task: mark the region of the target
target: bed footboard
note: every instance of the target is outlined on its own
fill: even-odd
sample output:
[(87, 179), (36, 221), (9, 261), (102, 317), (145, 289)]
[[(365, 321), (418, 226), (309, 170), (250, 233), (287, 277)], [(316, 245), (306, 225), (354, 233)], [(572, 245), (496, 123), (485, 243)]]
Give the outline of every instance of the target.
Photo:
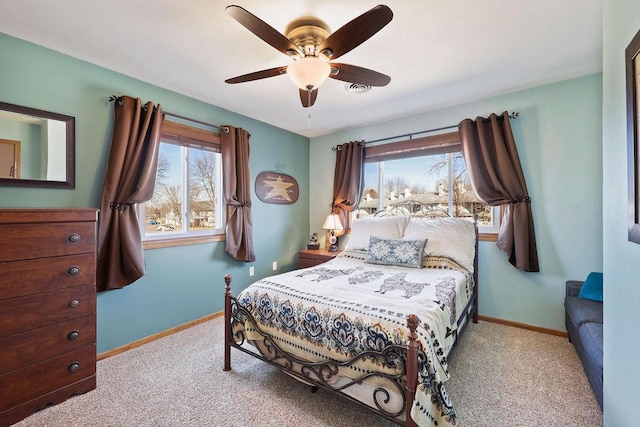
[(232, 297), (231, 292), (231, 275), (227, 274), (224, 279), (226, 284), (225, 289), (224, 313), (225, 327), (224, 335), (225, 339), (224, 360), (224, 366), (223, 370), (227, 371), (231, 370), (230, 358), (231, 344), (231, 315), (232, 317), (231, 308)]
[[(325, 360), (317, 362), (309, 362), (286, 352), (267, 334), (261, 331), (250, 312), (240, 305), (231, 293), (231, 275), (225, 275), (225, 334), (224, 371), (231, 370), (231, 346), (262, 360), (311, 385), (335, 393), (372, 411), (396, 423), (412, 427), (417, 426), (410, 415), (417, 386), (419, 348), (416, 331), (419, 321), (418, 317), (412, 314), (407, 317), (407, 324), (409, 331), (409, 341), (406, 346), (390, 345), (379, 351), (366, 351), (346, 361)], [(358, 378), (335, 382), (340, 368), (348, 368), (366, 359), (375, 359), (386, 369), (379, 372), (365, 372)], [(375, 385), (371, 398), (376, 407), (364, 403), (344, 392), (350, 387), (361, 384), (365, 381), (374, 378), (379, 382), (384, 382), (386, 386)], [(252, 351), (242, 346), (247, 340), (243, 327), (248, 321), (261, 337), (259, 352)], [(395, 391), (397, 395), (402, 396), (402, 402), (399, 408), (392, 410), (385, 406), (390, 400), (391, 395), (389, 390)], [(405, 420), (400, 419), (404, 412)]]

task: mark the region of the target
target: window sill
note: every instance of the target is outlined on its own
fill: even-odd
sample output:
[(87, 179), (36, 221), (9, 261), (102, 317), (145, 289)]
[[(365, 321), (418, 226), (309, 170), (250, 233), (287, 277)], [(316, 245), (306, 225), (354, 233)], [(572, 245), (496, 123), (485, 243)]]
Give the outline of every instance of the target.
[(143, 249), (147, 250), (171, 247), (191, 245), (221, 241), (225, 240), (225, 234), (217, 234), (219, 235), (185, 237), (181, 238), (160, 239), (143, 241)]
[(496, 233), (479, 233), (478, 236), (478, 240), (481, 241), (485, 241), (496, 242), (498, 237), (498, 234)]

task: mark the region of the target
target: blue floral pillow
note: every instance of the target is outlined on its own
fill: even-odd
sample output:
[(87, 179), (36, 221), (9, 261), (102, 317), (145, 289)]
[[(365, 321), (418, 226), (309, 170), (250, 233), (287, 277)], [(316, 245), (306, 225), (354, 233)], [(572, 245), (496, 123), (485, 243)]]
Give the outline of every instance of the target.
[(383, 238), (375, 236), (370, 236), (366, 262), (372, 264), (398, 266), (416, 268), (422, 268), (425, 254), (425, 247), (427, 243), (427, 239), (421, 240), (400, 240)]

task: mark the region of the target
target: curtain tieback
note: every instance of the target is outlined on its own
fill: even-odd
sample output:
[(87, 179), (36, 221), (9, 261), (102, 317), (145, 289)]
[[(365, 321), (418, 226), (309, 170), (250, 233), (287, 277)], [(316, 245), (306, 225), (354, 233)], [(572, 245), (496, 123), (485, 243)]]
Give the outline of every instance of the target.
[(110, 205), (111, 210), (124, 211), (128, 208), (134, 204), (135, 203), (123, 203), (111, 202)]
[(515, 204), (523, 202), (527, 203), (531, 203), (531, 198), (527, 195), (521, 195), (516, 198), (511, 200), (510, 203)]
[(348, 201), (344, 201), (344, 202), (336, 204), (332, 204), (331, 206), (332, 210), (340, 209), (344, 209), (344, 207), (351, 207), (355, 204), (353, 203)]
[(227, 205), (236, 206), (251, 207), (251, 201), (235, 201), (235, 200), (226, 204), (229, 204)]

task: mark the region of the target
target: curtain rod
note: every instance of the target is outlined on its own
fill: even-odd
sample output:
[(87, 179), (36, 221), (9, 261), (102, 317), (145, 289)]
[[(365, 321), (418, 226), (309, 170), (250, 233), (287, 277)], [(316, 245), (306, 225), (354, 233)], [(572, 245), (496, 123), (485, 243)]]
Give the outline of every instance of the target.
[[(163, 114), (185, 120), (214, 128), (221, 132), (227, 133), (229, 132), (229, 128), (225, 126), (219, 126), (191, 118), (173, 113), (163, 110)], [(108, 99), (110, 101), (116, 101), (119, 97), (115, 95), (111, 95)]]
[(227, 133), (229, 132), (229, 128), (225, 126), (219, 126), (205, 122), (194, 119), (184, 116), (173, 113), (163, 110), (163, 114), (174, 117), (182, 119), (203, 125), (209, 126), (214, 128), (221, 132)]
[[(416, 132), (400, 135), (378, 139), (369, 141), (365, 141), (365, 144), (380, 142), (400, 138), (407, 137), (411, 140), (414, 135), (433, 132), (450, 129), (457, 128), (460, 126), (457, 124), (453, 125), (437, 128)], [(510, 119), (515, 119), (519, 117), (520, 112), (512, 112), (509, 116)], [(335, 151), (335, 147), (331, 147)]]

